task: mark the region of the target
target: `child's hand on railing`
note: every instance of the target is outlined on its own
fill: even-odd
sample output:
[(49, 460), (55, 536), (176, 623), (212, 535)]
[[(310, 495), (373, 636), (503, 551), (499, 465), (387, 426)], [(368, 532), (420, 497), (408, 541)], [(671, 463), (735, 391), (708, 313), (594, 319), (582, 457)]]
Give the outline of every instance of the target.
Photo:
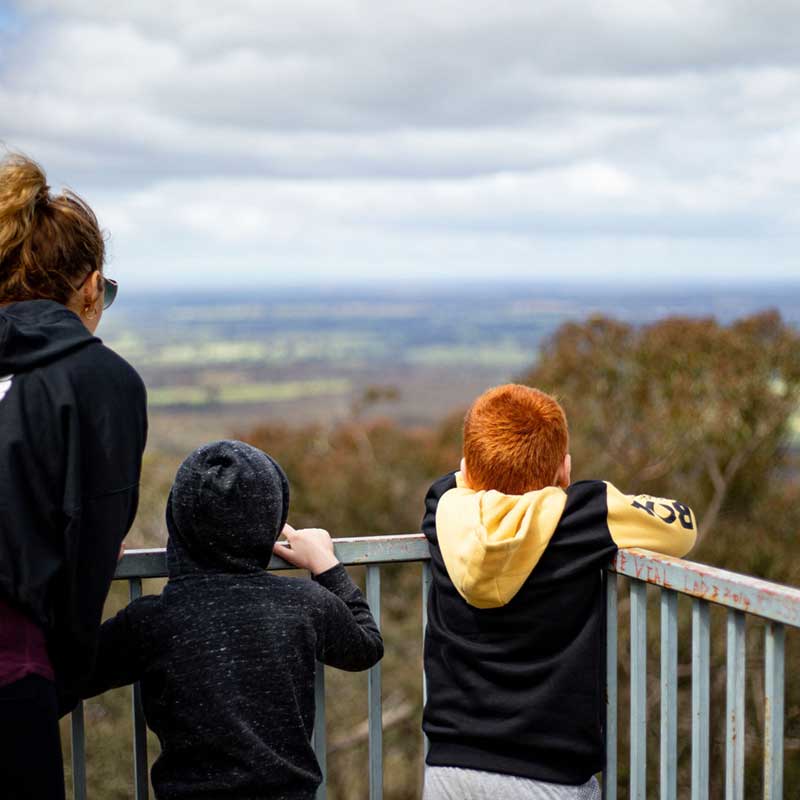
[(287, 542), (276, 542), (274, 546), (274, 554), (298, 568), (308, 569), (313, 575), (317, 575), (328, 570), (339, 563), (334, 551), (333, 544), (330, 535), (325, 529), (313, 528), (296, 530), (286, 523), (282, 533)]

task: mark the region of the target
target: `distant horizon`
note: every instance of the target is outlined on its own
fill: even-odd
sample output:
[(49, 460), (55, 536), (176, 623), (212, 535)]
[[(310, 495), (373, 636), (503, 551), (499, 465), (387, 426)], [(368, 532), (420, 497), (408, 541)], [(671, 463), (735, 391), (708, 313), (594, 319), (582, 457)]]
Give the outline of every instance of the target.
[(465, 327), (494, 318), (496, 325), (538, 324), (542, 319), (579, 320), (598, 314), (640, 324), (671, 316), (710, 317), (727, 322), (776, 308), (786, 322), (800, 327), (800, 281), (731, 283), (663, 283), (532, 281), (445, 281), (430, 279), (426, 282), (359, 282), (274, 284), (242, 287), (158, 287), (121, 289), (118, 302), (107, 314), (107, 331), (133, 324), (157, 326), (168, 320), (183, 324), (189, 320), (212, 317), (228, 321), (239, 320), (243, 324), (257, 320), (294, 320), (296, 325), (314, 325), (320, 319), (369, 319), (380, 325), (380, 320), (404, 320), (413, 327), (423, 318), (432, 321), (459, 318)]
[[(678, 294), (695, 291), (710, 292), (739, 292), (751, 289), (766, 292), (788, 289), (800, 291), (800, 275), (787, 277), (756, 279), (751, 276), (731, 277), (721, 280), (686, 278), (678, 281), (660, 276), (638, 280), (611, 278), (606, 279), (567, 277), (559, 279), (514, 277), (508, 278), (483, 278), (471, 277), (457, 278), (441, 276), (409, 279), (391, 277), (366, 280), (350, 277), (339, 279), (280, 281), (245, 281), (245, 286), (233, 287), (228, 283), (202, 283), (187, 287), (186, 281), (139, 284), (123, 287), (126, 294), (152, 294), (161, 291), (180, 291), (183, 296), (217, 293), (239, 297), (244, 293), (276, 291), (286, 292), (308, 290), (333, 291), (367, 291), (374, 289), (382, 292), (395, 290), (402, 294), (412, 294), (428, 288), (447, 288), (457, 295), (460, 290), (495, 289), (499, 290), (518, 288), (529, 290), (539, 288), (552, 292), (597, 291), (620, 294), (656, 290)], [(114, 276), (114, 270), (105, 269), (108, 275)]]

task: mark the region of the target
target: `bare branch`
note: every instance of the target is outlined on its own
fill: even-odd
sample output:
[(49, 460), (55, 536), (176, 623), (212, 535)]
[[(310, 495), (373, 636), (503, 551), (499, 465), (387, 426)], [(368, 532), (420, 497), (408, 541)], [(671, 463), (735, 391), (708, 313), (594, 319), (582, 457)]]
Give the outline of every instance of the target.
[[(347, 750), (367, 741), (369, 736), (369, 720), (364, 720), (355, 726), (349, 734), (333, 740), (328, 749), (328, 755)], [(411, 702), (405, 701), (384, 711), (382, 715), (382, 725), (384, 731), (409, 719), (415, 714), (415, 707)]]

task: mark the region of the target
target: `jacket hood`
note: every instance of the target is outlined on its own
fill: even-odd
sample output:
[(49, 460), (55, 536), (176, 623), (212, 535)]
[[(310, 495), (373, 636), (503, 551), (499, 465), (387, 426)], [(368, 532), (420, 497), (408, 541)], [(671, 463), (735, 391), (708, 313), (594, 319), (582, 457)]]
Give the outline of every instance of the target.
[(274, 543), (287, 520), (289, 504), (289, 484), (284, 472), (275, 460), (261, 450), (239, 441), (219, 441), (202, 446), (189, 455), (179, 468), (167, 503), (166, 518), (169, 535), (167, 551), (169, 577), (194, 574), (258, 572), (268, 566)]
[(436, 513), (436, 530), (438, 542), (448, 575), (458, 592), (469, 604), (479, 608), (493, 608), (505, 605), (515, 596), (538, 562), (554, 533), (563, 513), (567, 497), (566, 492), (557, 487), (550, 487), (520, 495), (507, 495), (497, 491), (475, 491), (466, 487), (460, 472), (456, 474), (457, 487), (442, 494)]
[(89, 332), (75, 313), (59, 303), (48, 300), (33, 300), (9, 304), (0, 308), (0, 377), (30, 370), (55, 360), (74, 350), (101, 341)]

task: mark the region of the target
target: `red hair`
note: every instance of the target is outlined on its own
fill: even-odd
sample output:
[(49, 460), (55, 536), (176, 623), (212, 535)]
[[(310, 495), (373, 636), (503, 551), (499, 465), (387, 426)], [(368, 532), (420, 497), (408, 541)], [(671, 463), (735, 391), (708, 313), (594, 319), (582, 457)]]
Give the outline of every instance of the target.
[(565, 413), (559, 403), (552, 397), (537, 389), (517, 384), (507, 384), (489, 390), (477, 398), (467, 413), (464, 424), (464, 455), (470, 486), (474, 489), (496, 490), (508, 494), (521, 494), (554, 484), (554, 479), (568, 451), (569, 437)]

